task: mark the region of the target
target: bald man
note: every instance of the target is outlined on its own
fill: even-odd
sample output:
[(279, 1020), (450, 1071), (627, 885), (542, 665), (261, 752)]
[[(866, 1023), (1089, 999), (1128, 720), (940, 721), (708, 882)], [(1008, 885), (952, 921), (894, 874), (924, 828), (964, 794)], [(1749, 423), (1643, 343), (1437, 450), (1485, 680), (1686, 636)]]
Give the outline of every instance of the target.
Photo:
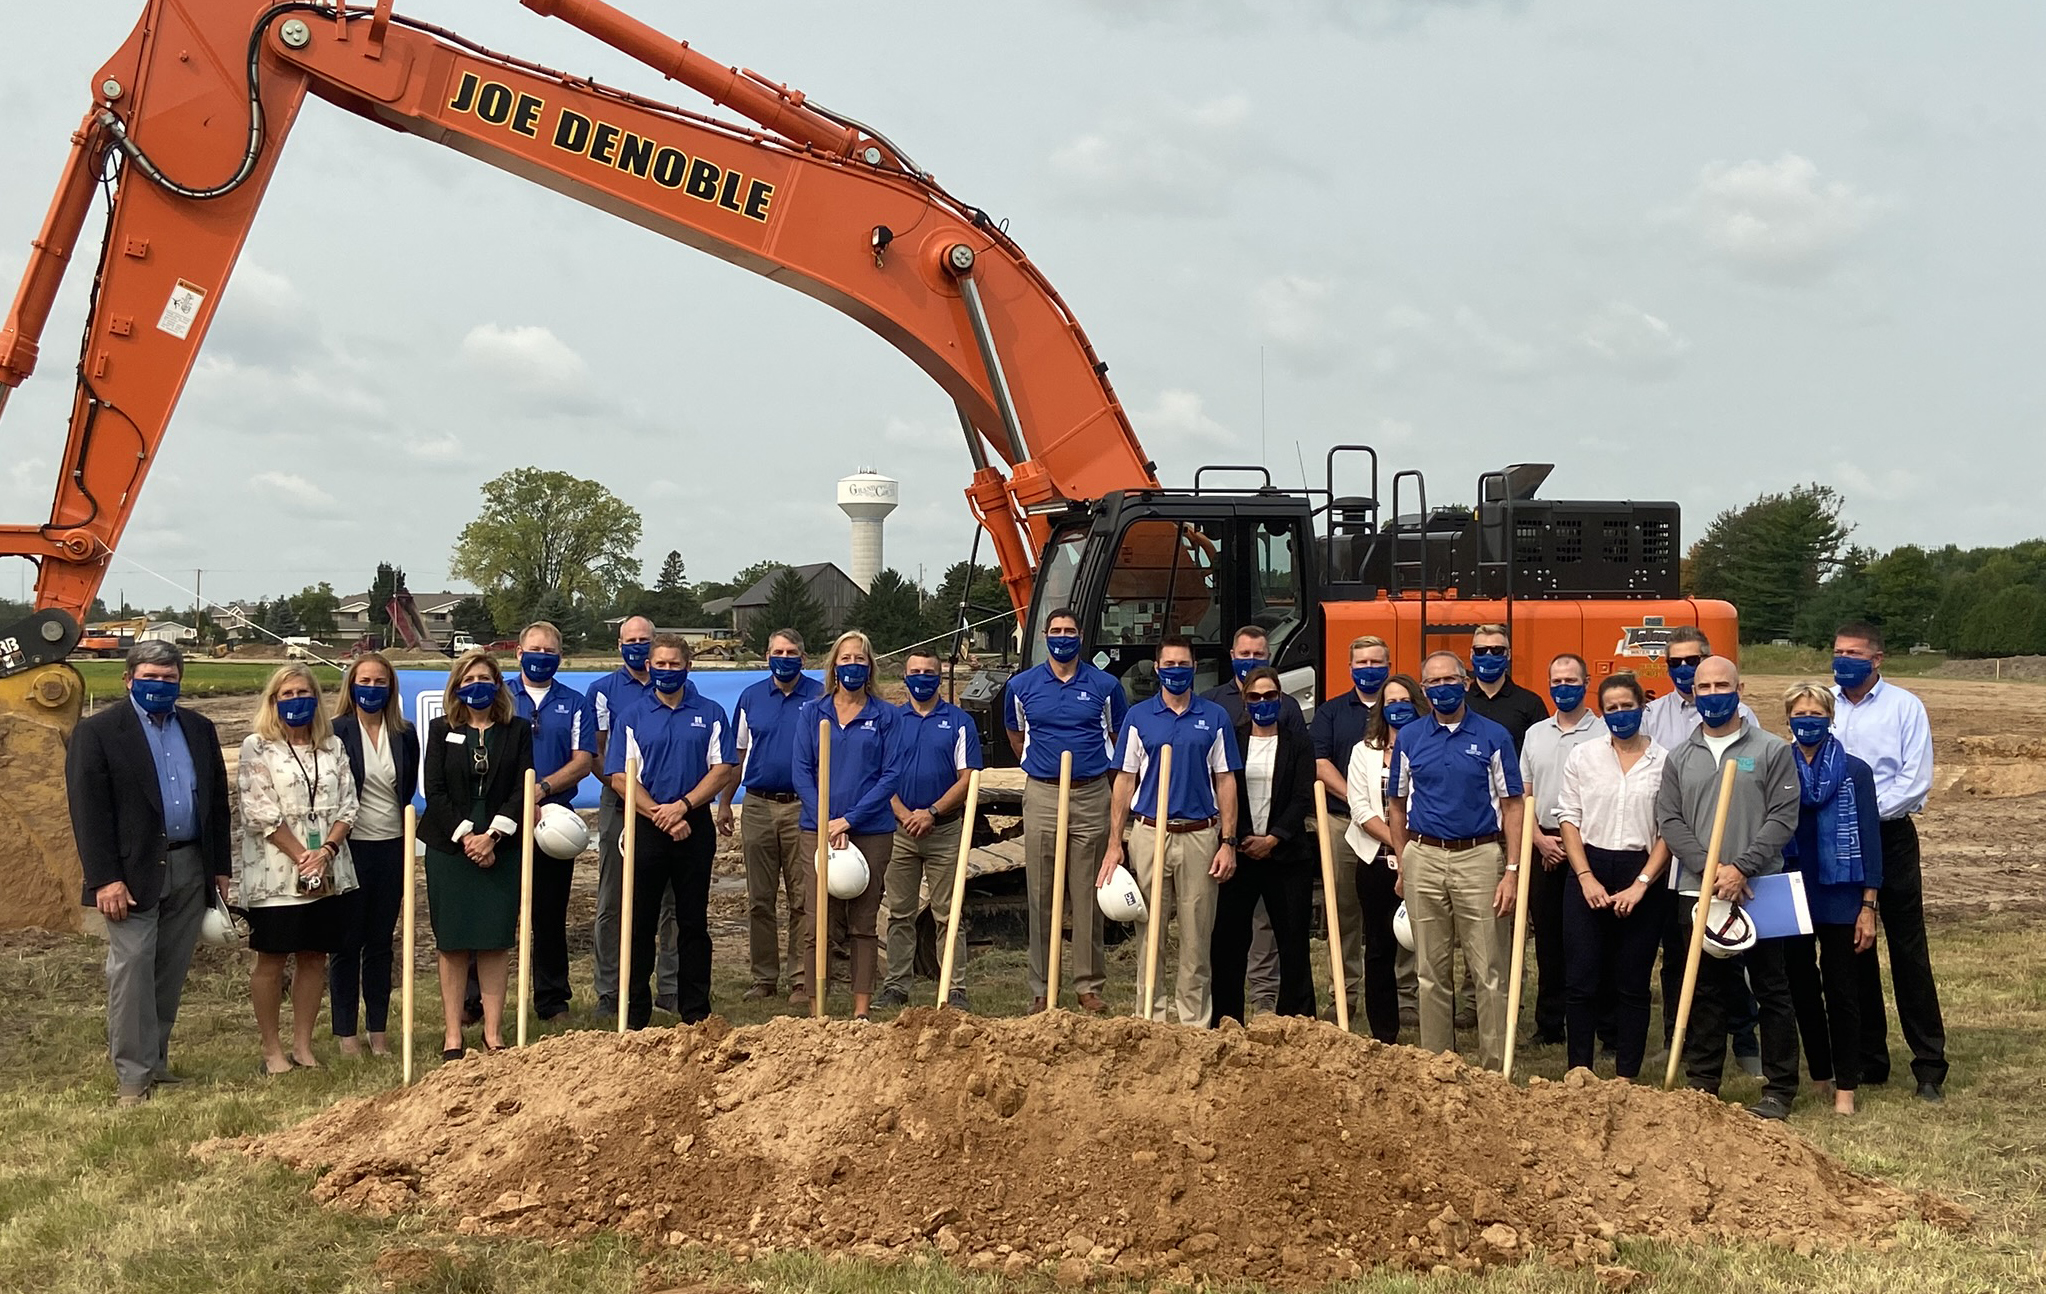
[[(1800, 778), (1790, 746), (1741, 715), (1739, 668), (1728, 658), (1711, 657), (1699, 664), (1692, 694), (1701, 725), (1669, 753), (1657, 799), (1657, 825), (1674, 858), (1669, 874), (1680, 898), (1664, 956), (1687, 957), (1693, 910), (1697, 902), (1717, 807), (1722, 769), (1729, 761), (1738, 769), (1731, 784), (1714, 895), (1737, 902), (1747, 896), (1752, 879), (1782, 871), (1784, 846), (1796, 835), (1800, 806)], [(1767, 939), (1737, 958), (1702, 957), (1683, 1056), (1689, 1087), (1718, 1094), (1731, 1025), (1749, 986), (1759, 1007), (1764, 1096), (1749, 1111), (1765, 1119), (1786, 1119), (1797, 1090), (1799, 1058), (1797, 1025), (1781, 939)]]

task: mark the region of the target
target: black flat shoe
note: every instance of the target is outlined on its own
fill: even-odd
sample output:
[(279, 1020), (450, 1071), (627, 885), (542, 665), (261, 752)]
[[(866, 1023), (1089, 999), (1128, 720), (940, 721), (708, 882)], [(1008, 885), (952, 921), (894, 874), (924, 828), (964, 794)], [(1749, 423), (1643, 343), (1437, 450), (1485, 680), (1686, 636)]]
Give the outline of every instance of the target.
[(462, 1059), (465, 1055), (465, 1048), (459, 1047), (450, 1049), (444, 1049), (441, 1054), (444, 1062), (449, 1062)]

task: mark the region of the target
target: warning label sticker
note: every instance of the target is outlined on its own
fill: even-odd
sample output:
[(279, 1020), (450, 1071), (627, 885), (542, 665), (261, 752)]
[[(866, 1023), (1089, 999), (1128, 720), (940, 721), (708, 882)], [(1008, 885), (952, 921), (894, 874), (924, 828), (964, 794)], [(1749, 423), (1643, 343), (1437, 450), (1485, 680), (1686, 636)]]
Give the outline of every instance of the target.
[(187, 338), (205, 297), (205, 291), (197, 285), (181, 279), (176, 283), (157, 325), (158, 329), (180, 339)]

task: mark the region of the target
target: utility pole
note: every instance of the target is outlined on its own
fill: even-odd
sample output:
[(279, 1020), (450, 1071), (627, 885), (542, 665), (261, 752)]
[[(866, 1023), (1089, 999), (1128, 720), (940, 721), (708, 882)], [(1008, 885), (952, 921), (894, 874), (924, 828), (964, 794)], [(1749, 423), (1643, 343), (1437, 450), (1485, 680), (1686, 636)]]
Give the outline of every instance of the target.
[(203, 575), (203, 570), (195, 570), (194, 589), (193, 620), (194, 646), (201, 645), (204, 640), (201, 617), (203, 613), (203, 597), (201, 592)]

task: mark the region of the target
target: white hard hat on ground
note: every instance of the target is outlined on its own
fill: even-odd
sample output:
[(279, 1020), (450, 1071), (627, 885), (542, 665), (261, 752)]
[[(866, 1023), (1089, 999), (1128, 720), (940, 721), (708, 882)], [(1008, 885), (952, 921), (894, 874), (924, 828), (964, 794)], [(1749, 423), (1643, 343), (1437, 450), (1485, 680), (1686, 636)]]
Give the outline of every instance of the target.
[(1127, 867), (1118, 865), (1107, 883), (1097, 887), (1097, 902), (1106, 918), (1125, 923), (1133, 923), (1144, 920), (1147, 914), (1147, 906), (1142, 890)]
[(851, 900), (863, 894), (868, 887), (871, 877), (866, 857), (856, 848), (849, 844), (844, 847), (830, 850), (827, 862), (827, 890), (831, 897), (843, 900)]
[(570, 807), (556, 803), (541, 806), (534, 828), (534, 843), (545, 855), (560, 860), (574, 860), (589, 844), (589, 832), (582, 818)]

